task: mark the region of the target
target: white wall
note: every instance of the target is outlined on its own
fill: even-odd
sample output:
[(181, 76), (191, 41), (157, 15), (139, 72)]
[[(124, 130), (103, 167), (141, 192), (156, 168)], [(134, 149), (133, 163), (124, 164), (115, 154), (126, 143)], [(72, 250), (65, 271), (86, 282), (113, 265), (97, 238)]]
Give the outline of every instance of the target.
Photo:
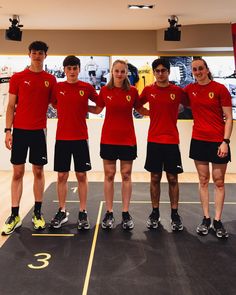
[[(87, 121), (89, 133), (89, 145), (93, 171), (103, 171), (102, 161), (99, 155), (100, 147), (100, 137), (103, 120), (101, 119), (89, 119)], [(190, 137), (191, 139), (192, 121), (190, 120), (179, 120), (178, 125), (180, 136), (180, 146), (183, 164), (185, 172), (194, 172), (196, 171), (192, 160), (188, 158)], [(149, 119), (135, 119), (135, 126), (137, 139), (138, 151), (138, 158), (134, 162), (133, 171), (144, 171), (144, 165), (146, 153), (146, 146), (147, 134), (149, 123)], [(12, 170), (10, 162), (10, 152), (5, 147), (4, 143), (5, 135), (3, 131), (5, 127), (5, 118), (0, 117), (0, 170)], [(52, 171), (53, 169), (53, 160), (55, 136), (57, 121), (56, 119), (48, 119), (48, 153), (49, 163), (45, 166), (45, 170)], [(234, 122), (234, 129), (231, 138), (231, 144), (232, 162), (228, 166), (228, 173), (236, 173), (236, 126), (236, 122)], [(30, 170), (31, 166), (27, 164), (25, 169)]]

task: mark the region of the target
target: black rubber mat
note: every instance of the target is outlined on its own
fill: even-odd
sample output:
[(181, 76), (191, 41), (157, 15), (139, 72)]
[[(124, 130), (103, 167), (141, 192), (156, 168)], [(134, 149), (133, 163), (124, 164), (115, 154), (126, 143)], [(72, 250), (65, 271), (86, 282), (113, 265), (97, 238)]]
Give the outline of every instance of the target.
[[(236, 223), (235, 214), (236, 204), (235, 196), (236, 184), (226, 184), (226, 203), (224, 208), (223, 221), (231, 237), (226, 241), (218, 240), (212, 232), (206, 237), (197, 236), (195, 229), (202, 218), (202, 212), (198, 197), (198, 184), (180, 184), (180, 201), (179, 212), (182, 217), (184, 225), (184, 232), (172, 233), (170, 226), (170, 206), (168, 198), (168, 188), (166, 184), (162, 184), (162, 193), (160, 209), (161, 215), (161, 226), (156, 230), (147, 230), (145, 223), (151, 209), (149, 193), (149, 183), (134, 183), (132, 202), (130, 208), (130, 212), (135, 222), (135, 227), (133, 231), (124, 231), (121, 227), (121, 203), (120, 184), (116, 183), (114, 210), (116, 225), (113, 230), (107, 231), (96, 225), (97, 219), (101, 212), (99, 222), (105, 212), (105, 207), (103, 203), (103, 183), (89, 183), (88, 210), (91, 227), (90, 231), (77, 231), (77, 221), (79, 205), (78, 201), (76, 183), (70, 182), (68, 197), (67, 208), (70, 213), (68, 222), (60, 229), (51, 231), (48, 227), (43, 231), (37, 232), (33, 230), (31, 220), (32, 211), (24, 218), (22, 227), (16, 230), (0, 250), (0, 295), (23, 294), (31, 295), (45, 294), (65, 294), (72, 295), (77, 294), (104, 295), (129, 294), (136, 295), (143, 294), (174, 295), (236, 295), (235, 273), (236, 265)], [(43, 209), (45, 220), (49, 222), (58, 209), (56, 194), (56, 184), (52, 183), (46, 191)], [(213, 189), (211, 185), (211, 193), (213, 196)], [(214, 208), (211, 204), (211, 213)]]

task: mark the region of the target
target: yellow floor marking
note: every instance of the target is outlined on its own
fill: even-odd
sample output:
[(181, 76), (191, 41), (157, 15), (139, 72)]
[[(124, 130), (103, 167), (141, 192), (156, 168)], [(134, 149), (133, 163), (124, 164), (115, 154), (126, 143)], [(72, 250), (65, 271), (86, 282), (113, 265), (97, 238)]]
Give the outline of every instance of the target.
[(56, 234), (32, 234), (32, 236), (41, 237), (72, 237), (76, 235), (74, 234), (58, 234), (54, 233)]
[(100, 223), (101, 216), (103, 205), (104, 202), (102, 200), (100, 203), (97, 219), (94, 235), (92, 244), (90, 253), (88, 265), (86, 274), (84, 283), (82, 295), (87, 295), (89, 282), (90, 278), (93, 261), (96, 245), (98, 234)]

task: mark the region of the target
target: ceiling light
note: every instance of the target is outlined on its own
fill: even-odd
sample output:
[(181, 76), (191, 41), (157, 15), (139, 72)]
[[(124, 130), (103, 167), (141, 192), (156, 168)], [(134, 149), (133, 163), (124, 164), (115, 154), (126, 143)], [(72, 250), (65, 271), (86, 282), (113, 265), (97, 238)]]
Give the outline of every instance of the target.
[(145, 4), (141, 5), (137, 5), (133, 4), (135, 5), (128, 5), (128, 9), (153, 9), (155, 5), (143, 5)]

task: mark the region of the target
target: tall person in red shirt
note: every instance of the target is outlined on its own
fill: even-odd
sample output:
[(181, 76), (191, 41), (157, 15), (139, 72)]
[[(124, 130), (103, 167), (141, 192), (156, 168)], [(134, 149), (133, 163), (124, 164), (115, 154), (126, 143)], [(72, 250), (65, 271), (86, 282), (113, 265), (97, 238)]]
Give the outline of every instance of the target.
[(12, 210), (11, 215), (5, 223), (1, 231), (3, 235), (11, 234), (17, 227), (21, 226), (21, 220), (19, 216), (19, 207), (23, 189), (23, 178), (25, 170), (25, 165), (27, 153), (29, 148), (29, 161), (32, 165), (32, 169), (34, 177), (33, 189), (34, 193), (35, 201), (34, 211), (32, 219), (35, 229), (45, 229), (45, 221), (41, 213), (41, 208), (43, 197), (45, 179), (44, 178), (43, 167), (47, 162), (46, 137), (46, 115), (49, 102), (50, 103), (53, 88), (56, 83), (56, 78), (43, 70), (44, 61), (47, 55), (48, 45), (41, 41), (35, 41), (29, 45), (29, 56), (31, 60), (30, 66), (23, 71), (15, 74), (10, 78), (9, 97), (9, 101), (6, 114), (5, 143), (6, 147), (11, 151), (11, 162), (13, 165), (13, 174), (11, 188)]
[(89, 229), (90, 225), (86, 209), (88, 185), (86, 172), (91, 170), (90, 158), (88, 144), (88, 134), (86, 122), (86, 117), (88, 110), (88, 100), (96, 102), (98, 96), (93, 86), (90, 84), (79, 80), (78, 77), (80, 70), (80, 59), (75, 56), (71, 55), (64, 58), (63, 65), (67, 80), (63, 82), (58, 83), (55, 92), (55, 101), (53, 101), (53, 105), (57, 108), (58, 120), (56, 135), (56, 139), (54, 161), (54, 170), (58, 172), (57, 187), (59, 203), (59, 209), (55, 216), (51, 222), (51, 227), (58, 228), (64, 223), (68, 221), (68, 213), (65, 204), (67, 193), (67, 182), (69, 175), (71, 160), (73, 155), (75, 172), (78, 183), (78, 190), (80, 202), (80, 206), (78, 218), (78, 229)]
[(120, 171), (122, 179), (122, 225), (124, 229), (133, 229), (134, 225), (134, 221), (129, 213), (129, 208), (132, 191), (131, 174), (133, 161), (137, 156), (137, 152), (136, 139), (133, 121), (132, 110), (136, 106), (138, 99), (138, 92), (136, 88), (130, 85), (128, 78), (128, 67), (126, 62), (121, 60), (117, 60), (112, 64), (111, 74), (111, 78), (108, 84), (101, 89), (96, 107), (90, 107), (89, 110), (94, 113), (99, 113), (106, 107), (105, 117), (101, 136), (100, 155), (103, 161), (105, 177), (104, 182), (104, 192), (106, 203), (106, 213), (102, 222), (102, 228), (109, 229), (114, 227), (113, 203), (114, 193), (114, 180), (116, 172), (116, 164), (117, 160), (120, 160)]
[[(199, 179), (199, 192), (204, 216), (202, 221), (197, 227), (197, 234), (207, 235), (211, 226), (215, 231), (217, 237), (222, 238), (227, 238), (228, 234), (221, 221), (222, 214), (225, 195), (225, 191), (224, 180), (227, 167), (227, 163), (231, 160), (229, 143), (233, 125), (232, 120), (232, 100), (229, 92), (225, 86), (213, 80), (211, 73), (205, 60), (200, 58), (192, 60), (192, 72), (197, 82), (187, 85), (185, 90), (190, 100), (190, 105), (192, 110), (194, 122), (192, 133), (192, 137), (190, 149), (190, 157), (194, 160)], [(215, 213), (213, 222), (211, 222), (209, 207), (209, 192), (208, 188), (210, 177), (210, 163), (212, 163), (212, 178), (214, 183), (215, 201)]]
[(160, 217), (159, 206), (161, 191), (161, 181), (163, 169), (166, 173), (169, 187), (169, 195), (171, 206), (171, 227), (173, 231), (183, 231), (183, 226), (181, 218), (178, 213), (179, 191), (178, 178), (178, 174), (183, 172), (182, 165), (181, 156), (179, 148), (179, 135), (177, 127), (177, 122), (179, 105), (182, 103), (186, 104), (186, 96), (181, 88), (173, 84), (169, 83), (170, 65), (169, 61), (164, 58), (160, 58), (153, 61), (152, 67), (156, 82), (144, 88), (140, 96), (140, 103), (143, 104), (149, 103), (150, 119), (150, 124), (148, 134), (147, 153), (146, 158), (145, 169), (151, 173), (150, 191), (152, 204), (152, 211), (147, 220), (147, 227), (151, 229), (159, 227)]

